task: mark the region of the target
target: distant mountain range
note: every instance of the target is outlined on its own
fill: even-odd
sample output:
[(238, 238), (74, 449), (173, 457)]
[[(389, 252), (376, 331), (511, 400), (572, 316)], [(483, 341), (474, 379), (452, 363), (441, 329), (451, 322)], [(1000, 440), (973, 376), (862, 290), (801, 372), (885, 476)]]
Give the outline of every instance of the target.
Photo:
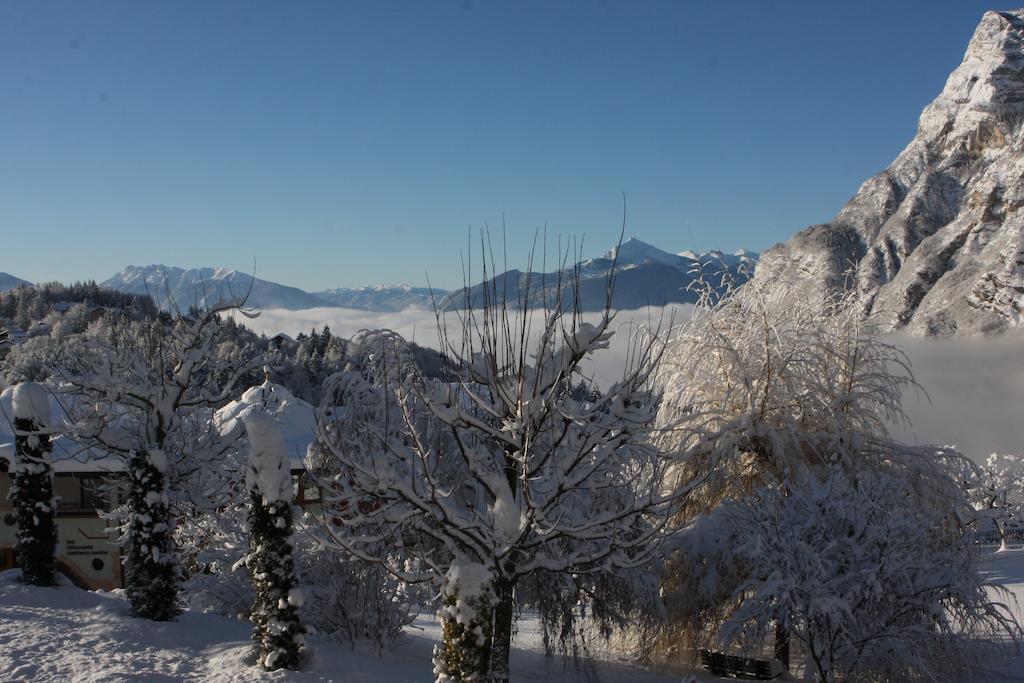
[(322, 305), (381, 312), (390, 312), (403, 310), (410, 307), (432, 307), (435, 299), (440, 300), (446, 296), (446, 290), (415, 287), (404, 285), (385, 285), (367, 286), (360, 288), (334, 288), (314, 294), (326, 303)]
[[(261, 309), (277, 308), (299, 310), (320, 307), (342, 307), (377, 312), (395, 312), (411, 307), (430, 308), (436, 303), (445, 310), (465, 305), (467, 290), (450, 291), (405, 285), (370, 286), (359, 288), (339, 288), (310, 293), (300, 289), (253, 277), (246, 273), (224, 268), (183, 268), (158, 265), (128, 267), (102, 283), (101, 287), (137, 294), (148, 294), (164, 309), (208, 306), (219, 301), (246, 297), (249, 306)], [(733, 255), (715, 251), (699, 254), (687, 251), (676, 254), (668, 252), (636, 239), (629, 239), (618, 246), (613, 306), (625, 309), (694, 301), (698, 295), (693, 285), (700, 278), (716, 287), (722, 287), (723, 277), (740, 284), (752, 274), (758, 258), (757, 254), (741, 250)], [(529, 280), (533, 306), (540, 305), (554, 296), (559, 273), (527, 273), (512, 269), (468, 290), (473, 306), (481, 305), (484, 284), (511, 300), (517, 300)], [(578, 263), (583, 311), (600, 310), (605, 304), (606, 282), (617, 252), (614, 248), (601, 257)]]
[[(698, 254), (690, 251), (673, 254), (631, 237), (599, 258), (589, 259), (577, 264), (582, 311), (602, 310), (606, 304), (608, 278), (614, 262), (616, 271), (612, 303), (613, 308), (628, 309), (696, 301), (705, 285), (722, 292), (727, 285), (738, 286), (752, 276), (758, 259), (758, 254), (744, 250), (731, 254), (715, 251)], [(499, 297), (519, 302), (524, 292), (530, 292), (530, 307), (554, 304), (560, 287), (576, 273), (569, 271), (544, 273), (510, 270), (472, 288), (453, 291), (442, 301), (442, 309), (465, 307), (467, 292), (473, 307), (483, 305), (485, 289)]]
[(32, 283), (4, 272), (0, 272), (0, 291), (6, 291), (17, 287), (20, 285), (32, 286)]
[(137, 294), (149, 294), (161, 309), (170, 309), (176, 307), (186, 311), (192, 306), (205, 307), (221, 301), (240, 299), (247, 296), (248, 305), (259, 308), (278, 308), (298, 310), (330, 305), (315, 295), (296, 288), (256, 278), (246, 273), (224, 268), (199, 268), (185, 269), (160, 265), (129, 266), (111, 278), (101, 283), (101, 287)]

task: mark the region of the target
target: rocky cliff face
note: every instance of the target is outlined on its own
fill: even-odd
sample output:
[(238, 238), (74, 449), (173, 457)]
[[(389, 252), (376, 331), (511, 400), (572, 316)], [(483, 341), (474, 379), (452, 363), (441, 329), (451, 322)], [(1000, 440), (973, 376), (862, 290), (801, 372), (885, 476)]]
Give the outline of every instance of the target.
[(866, 309), (879, 314), (891, 328), (931, 335), (990, 333), (1024, 324), (1024, 10), (986, 13), (970, 42), (964, 60), (950, 76), (940, 96), (923, 111), (916, 136), (889, 168), (864, 183), (854, 197), (830, 223), (811, 226), (761, 255), (757, 278), (785, 278), (820, 294), (835, 288), (856, 287)]

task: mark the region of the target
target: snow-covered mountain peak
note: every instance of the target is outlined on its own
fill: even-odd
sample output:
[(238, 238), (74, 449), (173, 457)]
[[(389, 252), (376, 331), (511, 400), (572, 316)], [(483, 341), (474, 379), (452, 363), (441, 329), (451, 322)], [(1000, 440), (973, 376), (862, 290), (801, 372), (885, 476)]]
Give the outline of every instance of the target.
[(963, 143), (979, 147), (991, 142), (1006, 143), (1004, 125), (1013, 125), (1015, 119), (1024, 109), (1024, 43), (1024, 9), (1010, 12), (987, 12), (979, 24), (967, 48), (963, 62), (950, 75), (942, 92), (922, 113), (917, 136), (946, 152)]
[(638, 239), (632, 237), (605, 253), (604, 258), (610, 260), (617, 257), (619, 266), (634, 265), (647, 261), (651, 261), (672, 265), (677, 265), (680, 260), (679, 255), (662, 250)]

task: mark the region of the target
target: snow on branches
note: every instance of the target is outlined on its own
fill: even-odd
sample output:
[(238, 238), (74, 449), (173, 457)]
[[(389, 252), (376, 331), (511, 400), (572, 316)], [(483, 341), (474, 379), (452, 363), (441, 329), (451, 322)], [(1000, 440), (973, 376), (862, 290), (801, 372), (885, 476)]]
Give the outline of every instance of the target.
[(787, 658), (789, 638), (799, 641), (818, 680), (937, 674), (936, 666), (968, 668), (977, 661), (972, 636), (1020, 636), (1020, 626), (984, 590), (965, 530), (975, 515), (962, 482), (970, 478), (974, 465), (949, 448), (903, 446), (890, 436), (887, 425), (903, 420), (901, 391), (916, 386), (902, 351), (878, 336), (853, 295), (822, 301), (807, 300), (783, 285), (767, 286), (754, 279), (725, 300), (698, 307), (692, 320), (669, 343), (659, 379), (665, 391), (659, 414), (659, 444), (680, 452), (682, 468), (693, 475), (711, 473), (677, 519), (681, 529), (664, 593), (677, 633), (694, 635), (695, 645), (710, 634), (734, 649), (758, 651), (774, 631), (776, 655)]
[(981, 517), (987, 520), (995, 528), (1000, 545), (1000, 552), (1008, 549), (1008, 531), (1021, 529), (1024, 518), (1024, 456), (1018, 455), (991, 454), (980, 467), (977, 476), (969, 482), (972, 497)]
[(119, 512), (122, 524), (122, 542), (126, 547), (126, 582), (133, 613), (155, 619), (170, 619), (180, 610), (177, 603), (179, 574), (170, 505), (174, 491), (168, 485), (194, 476), (204, 480), (217, 469), (216, 459), (230, 447), (209, 427), (213, 407), (229, 399), (238, 380), (249, 373), (253, 366), (222, 359), (216, 350), (222, 335), (220, 315), (237, 307), (230, 303), (191, 316), (134, 321), (127, 318), (108, 319), (89, 327), (54, 371), (65, 399), (62, 407), (70, 414), (74, 438), (125, 458), (130, 474), (127, 508)]
[[(604, 572), (631, 573), (655, 558), (668, 516), (686, 487), (671, 487), (671, 461), (647, 442), (659, 398), (648, 382), (658, 360), (653, 338), (638, 347), (620, 382), (604, 391), (573, 392), (574, 386), (585, 379), (580, 365), (607, 344), (614, 332), (609, 309), (588, 323), (572, 312), (577, 289), (569, 282), (558, 304), (534, 313), (492, 296), (481, 310), (466, 308), (454, 338), (442, 326), (448, 382), (432, 381), (416, 372), (404, 340), (390, 332), (366, 333), (353, 340), (353, 363), (329, 380), (320, 412), (316, 456), (323, 464), (321, 482), (336, 507), (333, 542), (362, 558), (383, 563), (406, 581), (432, 580), (440, 590), (450, 636), (443, 649), (456, 648), (435, 661), (440, 681), (458, 660), (462, 678), (507, 681), (514, 589), (521, 580), (542, 572), (578, 577)], [(473, 599), (463, 599), (466, 567), (473, 567)], [(404, 549), (403, 555), (386, 552), (388, 547)], [(412, 570), (402, 555), (416, 559)]]

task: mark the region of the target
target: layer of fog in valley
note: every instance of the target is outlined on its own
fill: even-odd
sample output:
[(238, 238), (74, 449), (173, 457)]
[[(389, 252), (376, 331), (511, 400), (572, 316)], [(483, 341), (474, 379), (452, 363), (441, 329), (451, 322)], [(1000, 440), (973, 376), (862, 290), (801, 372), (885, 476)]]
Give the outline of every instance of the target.
[[(965, 454), (980, 462), (991, 452), (1014, 453), (1024, 451), (1024, 411), (1024, 335), (1012, 333), (995, 338), (932, 339), (893, 334), (891, 340), (906, 351), (922, 391), (907, 391), (905, 406), (911, 424), (893, 426), (895, 433), (908, 443), (956, 445)], [(396, 313), (378, 313), (351, 309), (318, 308), (299, 311), (269, 309), (245, 323), (258, 332), (272, 335), (282, 332), (292, 336), (329, 325), (333, 334), (348, 338), (361, 329), (388, 328), (421, 345), (438, 349), (438, 322), (433, 310), (412, 308)], [(684, 322), (693, 310), (690, 304), (619, 311), (616, 318), (617, 332), (609, 347), (590, 363), (588, 370), (601, 387), (610, 386), (621, 374), (638, 327)], [(447, 313), (446, 320), (450, 333), (459, 327), (455, 313)], [(596, 321), (598, 314), (584, 314), (584, 319)]]

